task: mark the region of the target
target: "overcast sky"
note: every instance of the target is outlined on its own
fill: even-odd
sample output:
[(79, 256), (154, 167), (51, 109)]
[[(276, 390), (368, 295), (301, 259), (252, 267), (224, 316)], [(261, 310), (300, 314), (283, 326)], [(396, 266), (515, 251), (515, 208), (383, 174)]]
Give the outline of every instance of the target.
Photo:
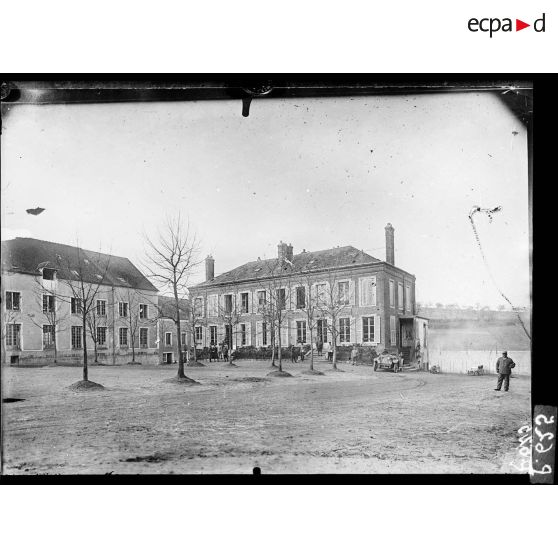
[[(241, 116), (241, 101), (72, 105), (15, 106), (4, 116), (2, 140), (2, 239), (24, 236), (83, 246), (128, 257), (137, 265), (143, 254), (142, 231), (153, 232), (166, 216), (180, 209), (200, 238), (204, 254), (213, 253), (217, 274), (260, 257), (274, 257), (279, 240), (292, 243), (295, 253), (351, 245), (385, 260), (384, 227), (390, 221), (395, 229), (395, 264), (416, 276), (418, 301), (497, 306), (504, 303), (486, 271), (467, 216), (473, 205), (503, 208), (491, 224), (483, 214), (475, 219), (496, 283), (515, 305), (529, 305), (529, 251), (526, 129), (500, 100), (491, 93), (457, 94), (316, 99), (254, 99), (248, 119)], [(28, 215), (24, 210), (38, 206), (46, 208), (39, 216)]]

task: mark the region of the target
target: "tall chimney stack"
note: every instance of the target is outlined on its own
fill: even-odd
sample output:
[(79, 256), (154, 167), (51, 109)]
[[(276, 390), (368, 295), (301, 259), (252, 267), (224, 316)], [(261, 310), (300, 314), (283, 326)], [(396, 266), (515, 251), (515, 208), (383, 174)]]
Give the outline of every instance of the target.
[(206, 280), (207, 281), (212, 281), (214, 278), (214, 259), (212, 255), (208, 255), (205, 260)]
[(288, 247), (287, 248), (287, 259), (291, 262), (293, 262), (294, 255), (293, 254), (293, 249), (294, 251), (292, 244), (289, 243)]
[(277, 247), (278, 249), (278, 259), (282, 260), (286, 258), (287, 258), (287, 254), (288, 248), (287, 244), (283, 243), (281, 240)]
[(394, 266), (394, 229), (390, 222), (385, 226), (386, 250), (386, 262)]

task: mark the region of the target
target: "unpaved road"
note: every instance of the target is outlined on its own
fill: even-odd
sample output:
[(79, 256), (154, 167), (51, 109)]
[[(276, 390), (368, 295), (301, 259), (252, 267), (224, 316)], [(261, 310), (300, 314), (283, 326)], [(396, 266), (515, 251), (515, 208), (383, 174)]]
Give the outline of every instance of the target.
[(190, 387), (162, 382), (175, 372), (169, 367), (91, 367), (90, 378), (109, 389), (100, 392), (74, 393), (66, 387), (81, 377), (79, 368), (59, 367), (32, 369), (6, 367), (2, 373), (2, 398), (20, 398), (25, 400), (3, 404), (3, 474), (250, 473), (256, 465), (267, 473), (513, 473), (510, 462), (518, 445), (517, 429), (530, 421), (530, 378), (511, 378), (511, 392), (494, 392), (495, 376), (433, 375), (423, 372), (392, 373), (342, 365), (343, 371), (334, 372), (324, 363), (319, 363), (326, 376), (302, 376), (302, 364), (285, 366), (295, 377), (263, 379), (269, 370), (261, 363), (249, 362), (232, 369), (220, 362), (186, 371), (202, 385)]

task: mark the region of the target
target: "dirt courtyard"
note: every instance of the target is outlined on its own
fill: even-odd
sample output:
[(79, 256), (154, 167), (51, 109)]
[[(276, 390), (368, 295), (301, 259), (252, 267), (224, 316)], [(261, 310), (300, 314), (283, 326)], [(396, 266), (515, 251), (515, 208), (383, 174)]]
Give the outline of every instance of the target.
[(244, 362), (233, 368), (221, 362), (186, 370), (186, 374), (201, 383), (192, 387), (162, 381), (176, 374), (175, 367), (90, 367), (90, 379), (107, 387), (104, 391), (72, 392), (67, 387), (81, 378), (81, 369), (72, 367), (6, 368), (2, 371), (2, 399), (23, 399), (2, 404), (3, 474), (167, 474), (251, 473), (257, 465), (263, 473), (514, 473), (512, 462), (518, 446), (517, 429), (530, 421), (530, 377), (512, 377), (509, 392), (494, 392), (496, 376), (373, 371), (371, 367), (342, 364), (337, 372), (321, 361), (318, 366), (325, 376), (309, 376), (301, 374), (307, 363), (285, 365), (292, 378), (267, 378), (268, 363)]

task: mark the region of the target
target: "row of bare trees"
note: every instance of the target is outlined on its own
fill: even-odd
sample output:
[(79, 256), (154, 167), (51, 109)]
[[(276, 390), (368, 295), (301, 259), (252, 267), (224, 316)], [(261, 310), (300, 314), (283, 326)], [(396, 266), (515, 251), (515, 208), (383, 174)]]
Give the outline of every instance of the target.
[[(294, 301), (297, 311), (304, 315), (311, 348), (310, 370), (314, 369), (313, 343), (318, 319), (326, 326), (333, 350), (333, 368), (337, 367), (338, 322), (350, 305), (350, 293), (340, 288), (337, 265), (332, 261), (329, 269), (321, 269), (318, 282), (310, 255), (302, 263), (299, 255), (296, 266), (284, 256), (263, 261), (258, 286), (265, 294), (265, 298), (258, 301), (258, 313), (269, 327), (268, 333), (272, 349), (271, 364), (282, 373), (282, 335)], [(192, 276), (201, 262), (199, 241), (187, 222), (183, 222), (179, 213), (175, 218), (168, 218), (156, 237), (145, 236), (146, 255), (143, 267), (149, 279), (165, 294), (171, 295), (172, 305), (159, 305), (155, 319), (169, 319), (175, 324), (178, 349), (178, 379), (186, 381), (184, 350), (182, 343), (182, 329), (185, 323), (193, 340), (193, 363), (197, 362), (195, 334), (198, 327), (205, 325), (204, 312), (189, 300)], [(92, 340), (96, 361), (100, 321), (107, 321), (108, 307), (99, 313), (97, 306), (100, 292), (111, 282), (107, 280), (111, 262), (110, 257), (102, 254), (93, 262), (91, 254), (77, 247), (75, 256), (67, 261), (60, 258), (53, 267), (59, 270), (60, 281), (66, 288), (56, 290), (44, 286), (46, 282), (38, 280), (36, 294), (43, 305), (44, 317), (52, 327), (53, 332), (61, 330), (68, 317), (66, 313), (60, 311), (56, 300), (74, 304), (79, 300), (82, 327), (83, 379), (88, 381), (88, 337)], [(218, 296), (217, 314), (230, 334), (234, 335), (246, 309), (238, 307), (235, 297)], [(127, 316), (133, 363), (140, 319), (139, 310), (141, 294), (133, 289), (125, 289), (128, 308)], [(304, 300), (291, 301), (295, 287), (304, 288)], [(232, 345), (229, 352), (229, 361), (232, 365)], [(42, 320), (34, 320), (37, 325), (43, 326)]]

